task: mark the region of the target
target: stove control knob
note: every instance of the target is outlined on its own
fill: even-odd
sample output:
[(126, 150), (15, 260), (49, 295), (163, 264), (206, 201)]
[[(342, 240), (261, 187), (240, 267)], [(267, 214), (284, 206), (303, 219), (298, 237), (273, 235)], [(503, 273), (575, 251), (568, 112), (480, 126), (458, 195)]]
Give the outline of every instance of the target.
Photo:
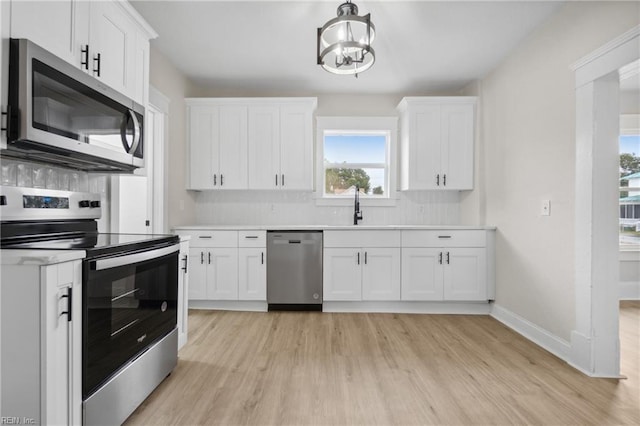
[(90, 207), (90, 201), (88, 200), (83, 200), (79, 201), (79, 207), (82, 208), (86, 208)]
[(101, 205), (100, 201), (98, 200), (94, 201), (91, 201), (90, 203), (90, 207), (93, 208), (99, 208)]

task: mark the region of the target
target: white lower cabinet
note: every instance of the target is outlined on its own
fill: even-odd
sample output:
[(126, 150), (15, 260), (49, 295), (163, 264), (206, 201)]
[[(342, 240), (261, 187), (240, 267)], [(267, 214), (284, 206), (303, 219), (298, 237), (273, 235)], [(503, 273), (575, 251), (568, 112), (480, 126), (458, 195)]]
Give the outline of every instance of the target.
[(189, 279), (189, 300), (200, 301), (266, 301), (266, 231), (220, 231), (196, 230), (194, 231), (177, 231), (181, 235), (189, 235), (191, 239), (188, 259)]
[(479, 301), (488, 299), (487, 292), (487, 282), (486, 275), (487, 265), (485, 248), (448, 248), (443, 256), (444, 282), (444, 299), (454, 301)]
[(485, 231), (403, 231), (402, 266), (402, 300), (411, 301), (484, 301), (490, 299), (488, 288), (487, 240)]
[(323, 300), (332, 301), (395, 301), (400, 300), (400, 248), (326, 248), (324, 252), (323, 280), (324, 284), (323, 293)]
[[(401, 254), (400, 245), (400, 233), (396, 231), (324, 231), (323, 285), (323, 301), (400, 301)], [(367, 247), (351, 247), (357, 242), (367, 242)]]
[(188, 310), (189, 288), (189, 240), (181, 240), (180, 244), (178, 278), (178, 305), (177, 309), (178, 341), (178, 349), (182, 348), (187, 343), (188, 327)]
[(441, 250), (434, 248), (402, 248), (402, 300), (413, 301), (438, 301), (444, 299), (443, 281), (444, 277), (444, 270), (440, 264), (440, 260)]
[(2, 265), (1, 345), (2, 383), (0, 407), (2, 419), (18, 418), (24, 424), (81, 424), (81, 344), (82, 266), (81, 259), (69, 262), (49, 265)]
[(358, 259), (360, 256), (360, 249), (348, 248), (325, 248), (323, 259), (323, 301), (355, 301), (362, 300), (362, 267)]
[(237, 300), (238, 292), (237, 280), (238, 278), (238, 248), (225, 248), (203, 247), (201, 248), (191, 248), (189, 258), (189, 266), (191, 270), (189, 297), (192, 300)]
[(266, 248), (240, 248), (238, 259), (239, 272), (238, 277), (238, 300), (266, 300)]

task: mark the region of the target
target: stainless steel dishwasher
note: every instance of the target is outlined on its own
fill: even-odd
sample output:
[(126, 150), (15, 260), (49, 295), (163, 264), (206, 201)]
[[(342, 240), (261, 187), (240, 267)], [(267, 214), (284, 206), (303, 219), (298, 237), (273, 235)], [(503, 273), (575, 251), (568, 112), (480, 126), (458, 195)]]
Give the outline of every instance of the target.
[(269, 310), (322, 310), (322, 289), (323, 235), (322, 231), (267, 231), (267, 300)]

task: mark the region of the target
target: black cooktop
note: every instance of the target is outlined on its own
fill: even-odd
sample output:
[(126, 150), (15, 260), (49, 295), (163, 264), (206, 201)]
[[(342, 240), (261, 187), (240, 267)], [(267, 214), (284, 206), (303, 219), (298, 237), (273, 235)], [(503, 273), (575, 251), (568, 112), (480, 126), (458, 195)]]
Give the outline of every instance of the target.
[(97, 232), (95, 222), (81, 221), (80, 226), (69, 222), (47, 223), (2, 223), (2, 249), (71, 250), (87, 250), (87, 257), (91, 258), (123, 252), (132, 252), (171, 245), (179, 243), (179, 237), (175, 235), (151, 234), (127, 234), (101, 233)]
[(78, 235), (67, 238), (61, 238), (47, 239), (40, 241), (16, 242), (3, 244), (2, 248), (7, 249), (35, 249), (58, 250), (86, 250), (91, 257), (100, 256), (106, 254), (116, 253), (120, 251), (135, 251), (151, 247), (169, 245), (175, 244), (179, 242), (179, 237), (175, 235), (121, 234), (97, 233), (88, 233), (83, 235)]

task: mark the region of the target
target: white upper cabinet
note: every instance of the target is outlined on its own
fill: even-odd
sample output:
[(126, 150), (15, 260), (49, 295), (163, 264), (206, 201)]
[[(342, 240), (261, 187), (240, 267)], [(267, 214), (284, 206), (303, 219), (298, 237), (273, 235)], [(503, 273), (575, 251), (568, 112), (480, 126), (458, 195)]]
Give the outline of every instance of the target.
[(280, 107), (280, 170), (281, 178), (280, 189), (303, 190), (313, 190), (313, 141), (312, 118), (316, 103), (315, 99), (299, 104), (285, 104)]
[(247, 108), (242, 106), (228, 105), (215, 105), (211, 106), (204, 104), (193, 105), (188, 102), (188, 114), (189, 126), (188, 130), (190, 170), (188, 189), (202, 190), (209, 189), (247, 189)]
[[(11, 1), (11, 37), (28, 39), (66, 61), (80, 68), (82, 62), (86, 62), (86, 49), (89, 42), (89, 13), (90, 3), (85, 1), (70, 0), (50, 1)], [(88, 70), (88, 66), (82, 65), (83, 69)]]
[(312, 118), (316, 103), (316, 98), (189, 98), (187, 102), (190, 177), (187, 189), (201, 190), (212, 189), (248, 189), (271, 190), (276, 189), (313, 190), (313, 141)]
[(401, 116), (401, 190), (473, 190), (474, 134), (476, 97), (407, 97), (397, 106)]
[(249, 176), (249, 189), (268, 189), (313, 190), (313, 150), (312, 117), (317, 100), (304, 98), (297, 101), (282, 101), (275, 99), (268, 99), (265, 104), (249, 106), (249, 142), (248, 146)]
[(11, 37), (28, 39), (66, 61), (99, 79), (112, 88), (124, 94), (142, 105), (146, 105), (148, 97), (148, 72), (149, 39), (158, 36), (128, 2), (108, 0), (97, 1), (63, 0), (37, 2), (14, 0), (11, 4)]
[(119, 6), (113, 2), (92, 2), (90, 12), (90, 37), (89, 42), (91, 63), (89, 67), (92, 74), (113, 88), (125, 94), (131, 94), (134, 90), (135, 74), (131, 72), (134, 68), (136, 40), (136, 26), (130, 19), (119, 10)]
[(278, 106), (251, 106), (248, 110), (248, 149), (250, 154), (248, 158), (249, 170), (248, 182), (251, 189), (273, 189), (277, 188), (280, 182), (280, 112)]

